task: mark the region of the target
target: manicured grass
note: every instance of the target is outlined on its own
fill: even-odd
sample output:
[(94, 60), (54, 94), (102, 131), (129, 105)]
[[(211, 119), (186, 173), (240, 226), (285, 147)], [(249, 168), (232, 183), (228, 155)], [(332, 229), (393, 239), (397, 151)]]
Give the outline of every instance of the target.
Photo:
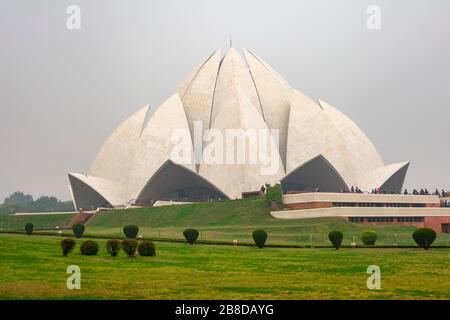
[[(434, 249), (427, 251), (419, 249), (343, 249), (336, 251), (332, 249), (291, 249), (196, 245), (157, 242), (157, 256), (129, 258), (122, 251), (116, 259), (107, 255), (104, 240), (99, 240), (100, 251), (98, 256), (83, 256), (78, 253), (81, 240), (77, 240), (75, 251), (66, 258), (62, 257), (59, 244), (61, 237), (14, 235), (0, 234), (0, 299), (205, 299), (450, 299), (450, 249)], [(81, 290), (67, 290), (66, 285), (66, 268), (70, 265), (78, 265), (81, 269)], [(367, 266), (376, 264), (381, 268), (381, 290), (367, 290)]]
[(69, 213), (67, 214), (45, 214), (23, 215), (0, 215), (0, 230), (24, 230), (24, 227), (27, 222), (33, 223), (35, 229), (53, 229), (57, 226), (62, 227), (68, 223), (77, 213)]
[(188, 226), (188, 225), (205, 226), (256, 225), (270, 224), (275, 219), (271, 217), (265, 200), (259, 199), (243, 199), (245, 200), (223, 201), (156, 207), (140, 208), (117, 211), (110, 215), (111, 212), (101, 212), (94, 217), (90, 222), (90, 226), (105, 227), (121, 227), (130, 222), (139, 222), (140, 226), (159, 227)]

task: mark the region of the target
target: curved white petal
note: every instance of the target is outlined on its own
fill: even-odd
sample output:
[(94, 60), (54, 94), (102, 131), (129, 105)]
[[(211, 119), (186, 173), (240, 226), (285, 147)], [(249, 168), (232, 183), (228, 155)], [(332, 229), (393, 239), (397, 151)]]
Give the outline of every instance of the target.
[(329, 104), (319, 100), (320, 104), (328, 118), (334, 125), (340, 137), (343, 141), (348, 155), (348, 160), (351, 164), (352, 169), (351, 178), (349, 185), (360, 186), (360, 178), (374, 169), (384, 165), (382, 160), (377, 150), (365, 133), (351, 120), (341, 112)]
[(288, 124), (289, 122), (290, 98), (293, 90), (273, 70), (270, 66), (248, 50), (244, 50), (245, 57), (259, 97), (263, 112), (264, 119), (270, 129), (275, 129), (279, 130), (279, 149), (283, 162), (285, 168), (286, 165), (287, 143)]
[[(214, 100), (218, 102), (214, 120), (211, 128), (219, 131), (223, 138), (224, 152), (221, 164), (203, 163), (200, 167), (200, 174), (219, 188), (231, 199), (240, 198), (243, 191), (258, 191), (265, 182), (274, 183), (279, 181), (284, 175), (283, 165), (278, 151), (277, 144), (262, 117), (256, 110), (255, 102), (245, 94), (245, 88), (239, 88), (239, 82), (232, 82), (220, 89), (224, 92), (228, 91), (231, 95), (226, 99)], [(259, 150), (263, 150), (263, 144), (273, 146), (273, 152), (263, 153), (269, 156), (267, 164), (259, 154)], [(226, 144), (227, 136), (230, 132), (241, 133), (242, 137), (232, 141), (236, 143)], [(238, 162), (237, 153), (244, 154), (244, 161)], [(259, 135), (265, 133), (265, 139), (260, 139)], [(234, 160), (227, 162), (227, 155)], [(239, 148), (238, 141), (242, 142), (243, 147)], [(256, 152), (251, 146), (256, 144)], [(249, 159), (254, 155), (254, 161)]]
[(180, 96), (186, 115), (191, 132), (191, 135), (194, 135), (194, 122), (197, 121), (202, 122), (203, 132), (209, 128), (210, 124), (211, 112), (216, 81), (220, 63), (221, 61), (221, 54), (219, 50), (211, 55), (195, 73), (185, 90), (177, 90)]
[(322, 192), (332, 192), (348, 190), (349, 189), (344, 180), (337, 171), (323, 155), (319, 155), (305, 162), (282, 179), (281, 183), (285, 191), (302, 191), (306, 190), (314, 192), (317, 188)]
[(136, 148), (137, 151), (132, 162), (128, 184), (127, 194), (130, 199), (136, 199), (136, 198), (152, 175), (170, 158), (177, 142), (172, 140), (173, 136), (178, 132), (182, 133), (188, 146), (187, 151), (191, 154), (192, 164), (186, 164), (186, 166), (194, 170), (193, 160), (192, 156), (193, 150), (189, 128), (185, 113), (179, 96), (176, 92), (158, 108), (149, 120), (141, 135)]
[(215, 186), (207, 180), (202, 177), (195, 172), (183, 166), (174, 163), (170, 160), (167, 160), (148, 181), (136, 200), (136, 205), (151, 205), (157, 200), (168, 194), (181, 191), (186, 193), (188, 188), (199, 188), (208, 189), (207, 193), (202, 194), (204, 202), (210, 199), (227, 199), (227, 196)]
[(215, 122), (217, 119), (219, 114), (224, 113), (231, 115), (236, 108), (235, 104), (239, 97), (245, 96), (250, 102), (251, 110), (262, 116), (262, 112), (260, 102), (251, 76), (247, 65), (235, 49), (231, 48), (225, 56), (220, 66), (217, 82), (215, 87), (214, 98), (211, 117), (211, 127), (215, 127)]
[(381, 188), (386, 190), (389, 192), (393, 191), (397, 192), (401, 192), (404, 180), (410, 163), (406, 161), (380, 167), (373, 170), (364, 176), (361, 177), (361, 184), (360, 188), (365, 191), (369, 191), (373, 189)]
[(145, 106), (132, 115), (117, 128), (109, 137), (103, 145), (91, 167), (90, 175), (103, 178), (111, 181), (119, 185), (125, 185), (128, 183), (129, 173), (131, 169), (132, 160), (136, 151), (136, 146), (142, 131), (146, 115), (149, 109), (149, 106)]
[(95, 176), (73, 173), (69, 173), (69, 179), (76, 208), (76, 210), (93, 210), (99, 207), (109, 207), (123, 205), (127, 202), (127, 199), (124, 191), (119, 186), (110, 181)]
[(348, 185), (351, 185), (353, 168), (349, 158), (349, 154), (345, 145), (346, 141), (342, 139), (335, 127), (329, 120), (321, 106), (300, 92), (296, 91), (292, 96), (289, 120), (287, 147), (287, 173), (291, 172), (304, 163), (319, 155), (323, 155), (339, 173)]
[(191, 71), (176, 88), (175, 92), (179, 94), (181, 98), (185, 93), (188, 88), (191, 84), (193, 80), (196, 76), (199, 71), (210, 59), (217, 51), (215, 51), (210, 55), (194, 68)]

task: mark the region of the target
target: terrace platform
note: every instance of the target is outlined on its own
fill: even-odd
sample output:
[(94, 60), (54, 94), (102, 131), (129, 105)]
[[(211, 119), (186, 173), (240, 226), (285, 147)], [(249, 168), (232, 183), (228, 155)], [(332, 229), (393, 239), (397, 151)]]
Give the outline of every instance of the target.
[(420, 227), (429, 227), (438, 232), (443, 232), (450, 233), (450, 208), (441, 208), (439, 196), (433, 195), (414, 195), (347, 193), (337, 193), (315, 192), (313, 193), (307, 193), (287, 194), (283, 196), (283, 204), (288, 207), (284, 210), (271, 212), (272, 216), (279, 219), (299, 219), (329, 217), (341, 217), (355, 223), (392, 224), (405, 224)]

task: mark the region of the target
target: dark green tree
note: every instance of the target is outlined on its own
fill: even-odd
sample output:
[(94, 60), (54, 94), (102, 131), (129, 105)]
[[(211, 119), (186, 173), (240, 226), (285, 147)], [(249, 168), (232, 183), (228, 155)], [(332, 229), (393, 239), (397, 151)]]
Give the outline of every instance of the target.
[(31, 235), (33, 231), (34, 227), (35, 226), (31, 223), (26, 223), (25, 228), (25, 230), (27, 235)]
[(121, 245), (124, 252), (130, 257), (134, 257), (135, 255), (138, 244), (138, 242), (134, 239), (129, 238), (127, 239), (122, 240)]
[(140, 256), (152, 256), (156, 255), (156, 249), (155, 244), (151, 241), (145, 240), (138, 244), (138, 251)]
[(75, 245), (75, 241), (72, 239), (68, 238), (61, 241), (61, 247), (63, 252), (63, 256), (66, 257), (67, 257), (68, 253), (69, 253), (74, 249)]
[(117, 256), (117, 255), (121, 248), (121, 243), (119, 240), (115, 239), (110, 239), (112, 240), (108, 240), (106, 243), (107, 252), (113, 257)]
[(338, 250), (341, 246), (341, 245), (343, 238), (343, 233), (339, 231), (331, 231), (328, 236), (330, 241), (335, 249)]
[(375, 231), (369, 230), (365, 230), (361, 235), (361, 239), (365, 246), (366, 245), (375, 245), (375, 243), (377, 239), (377, 234)]
[(199, 235), (199, 231), (195, 229), (190, 228), (185, 230), (184, 230), (183, 234), (185, 238), (189, 244), (194, 244), (196, 241)]
[(97, 255), (98, 251), (99, 251), (99, 247), (97, 242), (92, 240), (85, 240), (87, 241), (83, 241), (80, 247), (80, 252), (81, 250), (82, 255), (89, 255), (87, 256), (93, 255)]
[(267, 239), (268, 236), (266, 231), (262, 230), (255, 230), (252, 235), (253, 237), (253, 239), (258, 248), (263, 248)]
[(85, 226), (83, 224), (79, 223), (72, 225), (72, 230), (74, 234), (77, 238), (81, 238), (85, 230)]
[(128, 225), (123, 228), (124, 235), (128, 238), (133, 239), (135, 239), (138, 234), (139, 230), (139, 227), (135, 225)]
[(428, 228), (418, 228), (420, 229), (416, 229), (413, 233), (412, 236), (414, 240), (417, 244), (418, 246), (427, 250), (431, 247), (432, 244), (435, 240), (437, 236), (436, 232), (432, 229)]

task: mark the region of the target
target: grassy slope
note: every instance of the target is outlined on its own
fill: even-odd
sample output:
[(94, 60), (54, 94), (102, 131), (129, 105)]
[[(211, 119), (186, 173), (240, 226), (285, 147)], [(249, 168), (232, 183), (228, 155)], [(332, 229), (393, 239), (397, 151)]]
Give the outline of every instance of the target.
[(26, 223), (30, 222), (34, 224), (34, 229), (52, 229), (58, 226), (63, 226), (69, 222), (76, 214), (75, 213), (71, 214), (61, 214), (33, 215), (21, 216), (23, 215), (14, 216), (6, 215), (8, 216), (0, 215), (0, 230), (10, 229), (15, 230), (23, 230)]
[[(257, 228), (264, 228), (269, 234), (268, 243), (309, 245), (312, 234), (313, 245), (328, 245), (327, 233), (332, 230), (341, 230), (344, 234), (344, 244), (349, 245), (354, 236), (359, 243), (359, 236), (363, 230), (368, 228), (376, 230), (378, 234), (378, 245), (391, 245), (395, 243), (402, 245), (416, 245), (411, 237), (414, 228), (409, 226), (395, 225), (374, 225), (370, 226), (350, 223), (343, 218), (325, 218), (294, 220), (283, 220), (272, 218), (264, 200), (241, 200), (148, 208), (124, 210), (113, 212), (102, 212), (95, 215), (87, 224), (86, 233), (108, 235), (122, 235), (122, 227), (128, 224), (137, 224), (140, 228), (140, 235), (151, 237), (182, 238), (182, 232), (185, 228), (194, 227), (201, 231), (200, 239), (231, 241), (235, 239), (241, 241), (252, 242), (251, 233)], [(72, 214), (71, 215), (26, 216), (8, 217), (0, 216), (0, 230), (3, 222), (3, 229), (9, 224), (11, 229), (23, 230), (24, 224), (29, 221), (35, 224), (35, 228), (47, 228), (62, 225), (72, 219)], [(439, 234), (435, 244), (440, 245), (450, 245), (450, 234)]]
[[(269, 234), (268, 243), (301, 244), (309, 244), (312, 233), (313, 244), (319, 245), (328, 244), (327, 235), (330, 230), (341, 230), (345, 235), (344, 244), (350, 244), (353, 236), (358, 240), (362, 231), (368, 228), (376, 230), (379, 237), (377, 244), (396, 244), (416, 245), (410, 236), (415, 228), (409, 226), (395, 225), (386, 226), (380, 225), (366, 226), (358, 224), (353, 224), (341, 218), (325, 218), (294, 220), (282, 220), (271, 217), (265, 201), (261, 200), (236, 200), (232, 201), (148, 208), (142, 209), (123, 210), (116, 212), (102, 212), (93, 217), (88, 223), (86, 232), (95, 233), (120, 235), (122, 227), (127, 224), (137, 224), (140, 228), (140, 233), (145, 236), (178, 238), (182, 238), (182, 231), (188, 227), (194, 227), (200, 230), (202, 239), (236, 240), (252, 242), (251, 234), (255, 228), (264, 228)], [(450, 235), (440, 233), (435, 244), (450, 244)]]
[[(79, 239), (75, 250), (67, 259), (61, 256), (59, 245), (60, 237), (13, 235), (0, 234), (0, 247), (9, 249), (0, 250), (0, 299), (30, 298), (35, 299), (81, 299), (232, 299), (450, 299), (450, 270), (447, 266), (450, 259), (450, 250), (391, 249), (345, 249), (337, 251), (330, 249), (283, 249), (195, 245), (168, 243), (157, 243), (157, 257), (128, 258), (121, 252), (117, 258), (111, 258), (106, 254), (104, 240), (99, 240), (100, 251), (98, 256), (87, 257), (79, 254)], [(366, 288), (367, 267), (373, 264), (379, 265), (382, 273), (381, 290), (371, 291)], [(70, 265), (78, 265), (81, 269), (81, 290), (66, 290), (66, 268)]]

